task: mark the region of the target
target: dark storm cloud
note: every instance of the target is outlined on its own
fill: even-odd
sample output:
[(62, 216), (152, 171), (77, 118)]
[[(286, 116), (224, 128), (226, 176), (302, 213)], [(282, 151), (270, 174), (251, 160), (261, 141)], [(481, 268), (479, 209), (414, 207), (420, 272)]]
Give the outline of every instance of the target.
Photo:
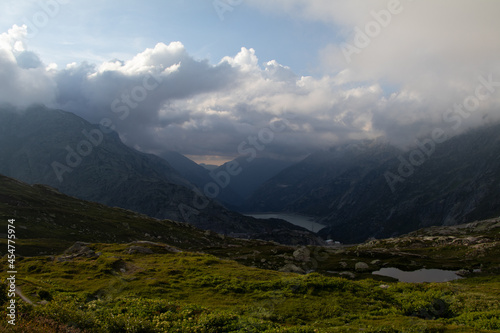
[[(273, 60), (260, 63), (253, 49), (242, 48), (235, 56), (223, 58), (217, 65), (193, 58), (180, 42), (158, 43), (154, 48), (146, 49), (131, 59), (115, 60), (96, 65), (87, 63), (71, 64), (62, 69), (43, 64), (35, 53), (27, 50), (23, 42), (27, 29), (16, 26), (0, 36), (0, 101), (18, 105), (41, 103), (73, 112), (94, 123), (106, 118), (111, 119), (117, 131), (126, 143), (147, 152), (161, 153), (166, 150), (174, 150), (187, 155), (211, 155), (237, 157), (251, 147), (257, 149), (260, 156), (277, 156), (295, 158), (343, 141), (385, 136), (395, 144), (407, 145), (443, 123), (443, 114), (456, 103), (462, 103), (467, 96), (474, 93), (478, 78), (468, 77), (468, 81), (450, 75), (448, 85), (434, 75), (428, 77), (410, 76), (422, 81), (416, 86), (414, 78), (388, 94), (377, 80), (357, 80), (355, 71), (348, 69), (323, 77), (298, 76), (289, 68)], [(493, 120), (498, 113), (498, 93), (491, 93), (481, 104), (476, 113), (462, 119), (464, 124), (458, 130), (466, 130), (468, 125)], [(280, 130), (272, 130), (271, 126), (276, 123), (287, 124)], [(492, 70), (492, 81), (500, 81), (500, 77)]]
[(39, 57), (34, 52), (28, 51), (24, 51), (15, 56), (16, 57), (17, 63), (20, 68), (24, 69), (28, 69), (37, 68), (42, 66), (42, 63)]

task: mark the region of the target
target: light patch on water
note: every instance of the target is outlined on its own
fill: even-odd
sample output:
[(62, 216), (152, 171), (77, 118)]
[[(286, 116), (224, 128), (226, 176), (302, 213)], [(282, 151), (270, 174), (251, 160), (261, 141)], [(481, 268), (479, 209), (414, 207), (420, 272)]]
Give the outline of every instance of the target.
[(249, 213), (245, 215), (260, 219), (264, 219), (275, 218), (284, 220), (295, 225), (300, 226), (309, 230), (313, 232), (317, 232), (327, 226), (314, 222), (315, 218), (313, 217), (295, 214), (285, 213)]
[(378, 271), (374, 271), (372, 274), (392, 277), (397, 279), (402, 282), (420, 283), (425, 282), (445, 282), (463, 278), (452, 271), (437, 269), (422, 269), (414, 271), (403, 271), (397, 268), (389, 268), (382, 268)]

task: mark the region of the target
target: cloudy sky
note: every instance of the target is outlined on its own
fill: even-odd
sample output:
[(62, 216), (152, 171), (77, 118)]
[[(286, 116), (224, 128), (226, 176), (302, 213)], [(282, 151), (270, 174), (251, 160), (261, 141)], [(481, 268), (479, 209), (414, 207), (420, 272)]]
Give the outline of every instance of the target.
[(100, 0), (2, 0), (0, 7), (0, 100), (22, 107), (33, 103), (41, 103), (73, 112), (92, 122), (110, 119), (126, 143), (146, 152), (178, 151), (198, 161), (218, 164), (239, 156), (242, 148), (257, 145), (260, 156), (296, 157), (349, 140), (383, 137), (402, 147), (413, 144), (416, 139), (428, 137), (430, 131), (439, 127), (453, 135), (472, 127), (500, 120), (500, 19), (500, 2), (495, 0), (372, 0), (180, 0), (122, 1)]

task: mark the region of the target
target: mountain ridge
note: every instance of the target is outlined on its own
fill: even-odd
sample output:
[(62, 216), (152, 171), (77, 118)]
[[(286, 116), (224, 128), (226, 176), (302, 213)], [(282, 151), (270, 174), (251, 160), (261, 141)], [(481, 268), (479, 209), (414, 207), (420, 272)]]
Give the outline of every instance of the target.
[[(335, 147), (329, 150), (312, 154), (303, 161), (284, 170), (260, 187), (246, 203), (248, 210), (286, 212), (316, 216), (319, 223), (329, 225), (318, 233), (323, 237), (348, 242), (361, 242), (371, 237), (384, 238), (404, 234), (423, 227), (438, 225), (450, 225), (494, 217), (500, 215), (500, 157), (500, 124), (493, 124), (450, 138), (446, 141), (435, 145), (429, 157), (417, 147), (406, 152), (383, 142), (374, 142), (371, 148), (368, 141)], [(386, 177), (389, 172), (395, 175), (405, 167), (412, 171), (396, 183), (394, 193)], [(409, 167), (409, 157), (412, 153), (427, 156), (420, 164)]]
[[(123, 144), (115, 132), (104, 133), (98, 125), (93, 125), (71, 113), (35, 105), (23, 111), (1, 109), (0, 114), (0, 173), (30, 183), (47, 184), (65, 193), (82, 199), (136, 211), (153, 217), (187, 222), (205, 230), (209, 229), (222, 234), (233, 234), (242, 237), (251, 237), (272, 238), (277, 235), (268, 232), (274, 230), (295, 234), (298, 238), (291, 236), (290, 241), (319, 242), (313, 234), (282, 220), (264, 221), (251, 218), (228, 210), (219, 204), (202, 195), (195, 186), (185, 179), (169, 164), (158, 156), (139, 152)], [(274, 240), (289, 241), (281, 235)], [(203, 200), (203, 205), (196, 204), (198, 200)]]

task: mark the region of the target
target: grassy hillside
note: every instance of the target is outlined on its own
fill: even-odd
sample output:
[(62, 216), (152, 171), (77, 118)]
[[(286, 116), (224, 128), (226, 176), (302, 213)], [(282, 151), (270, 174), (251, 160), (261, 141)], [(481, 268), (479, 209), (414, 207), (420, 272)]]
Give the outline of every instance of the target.
[[(330, 332), (352, 332), (361, 330), (369, 332), (451, 332), (491, 331), (500, 329), (500, 278), (495, 276), (462, 280), (453, 283), (431, 284), (414, 284), (376, 281), (372, 279), (353, 281), (336, 277), (326, 277), (317, 273), (303, 275), (251, 268), (206, 254), (181, 252), (162, 243), (134, 243), (125, 244), (92, 244), (74, 247), (65, 254), (57, 256), (41, 256), (24, 258), (18, 262), (18, 287), (36, 304), (21, 306), (18, 324), (12, 332)], [(64, 328), (59, 330), (40, 327), (56, 327), (55, 323)]]
[[(302, 246), (287, 246), (265, 241), (236, 239), (201, 230), (183, 223), (155, 219), (129, 211), (84, 201), (63, 195), (47, 186), (31, 186), (1, 176), (0, 207), (0, 231), (6, 230), (7, 219), (16, 218), (17, 287), (34, 305), (17, 300), (18, 319), (16, 327), (9, 326), (4, 319), (0, 321), (0, 331), (13, 332), (323, 332), (488, 332), (500, 329), (500, 220), (496, 219), (459, 226), (424, 229), (403, 237), (373, 241), (358, 245), (334, 247)], [(397, 267), (409, 270), (427, 267), (461, 270), (468, 276), (464, 279), (448, 283), (409, 284), (370, 274), (381, 267)], [(7, 257), (3, 256), (0, 275), (4, 280), (7, 270)], [(2, 234), (0, 250), (2, 255), (6, 254), (6, 234)], [(0, 304), (6, 300), (3, 286), (0, 290)], [(355, 268), (360, 262), (367, 266), (363, 271)], [(0, 315), (6, 318), (6, 308), (2, 305)]]
[[(46, 186), (35, 185), (31, 186), (0, 175), (0, 182), (2, 186), (0, 193), (0, 232), (6, 233), (8, 219), (15, 218), (19, 250), (18, 254), (25, 255), (34, 255), (48, 253), (54, 254), (59, 253), (77, 241), (108, 242), (128, 242), (138, 240), (165, 241), (173, 245), (181, 245), (186, 249), (197, 250), (204, 247), (224, 246), (224, 237), (212, 232), (199, 230), (188, 224), (165, 220), (159, 220), (127, 210), (116, 208), (112, 208), (99, 204), (80, 200), (62, 194)], [(245, 240), (230, 239), (232, 242), (246, 244)], [(7, 238), (3, 235), (0, 240), (5, 243)], [(0, 253), (5, 254), (6, 249), (2, 246)]]
[[(115, 132), (104, 134), (98, 125), (94, 125), (71, 113), (60, 110), (50, 109), (40, 105), (34, 105), (23, 111), (0, 106), (0, 174), (5, 175), (30, 184), (45, 184), (57, 189), (61, 192), (82, 199), (132, 210), (156, 218), (187, 222), (201, 229), (247, 238), (263, 238), (289, 244), (321, 244), (322, 240), (307, 230), (282, 220), (265, 221), (242, 215), (231, 211), (200, 193), (193, 185), (183, 178), (164, 160), (155, 155), (143, 153), (125, 145)], [(80, 145), (88, 147), (79, 150)], [(0, 188), (4, 186), (0, 180)]]

